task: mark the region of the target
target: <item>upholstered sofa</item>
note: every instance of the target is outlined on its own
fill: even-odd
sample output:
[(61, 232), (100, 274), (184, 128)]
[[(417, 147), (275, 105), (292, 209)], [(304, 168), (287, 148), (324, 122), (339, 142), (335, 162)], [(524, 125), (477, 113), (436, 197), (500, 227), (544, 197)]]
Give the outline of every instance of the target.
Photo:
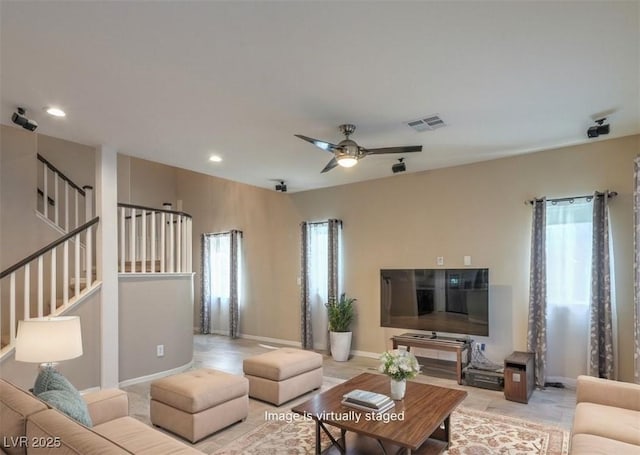
[(202, 453), (137, 420), (128, 416), (128, 399), (126, 393), (117, 389), (101, 391), (84, 395), (93, 425), (91, 429), (78, 423), (29, 393), (0, 378), (0, 452), (11, 455), (34, 454), (144, 454), (155, 455), (170, 454), (175, 455), (200, 454)]
[(576, 398), (577, 403), (573, 422), (570, 453), (574, 455), (582, 454), (599, 455), (640, 455), (640, 385), (596, 378), (587, 376), (579, 376), (577, 381)]

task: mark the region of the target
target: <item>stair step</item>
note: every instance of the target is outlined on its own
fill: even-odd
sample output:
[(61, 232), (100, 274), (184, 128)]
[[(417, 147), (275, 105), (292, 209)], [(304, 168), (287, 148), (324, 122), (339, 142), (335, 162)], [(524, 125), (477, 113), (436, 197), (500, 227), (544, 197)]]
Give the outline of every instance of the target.
[[(156, 259), (155, 263), (155, 267), (153, 267), (154, 261), (147, 260), (145, 263), (146, 264), (145, 268), (146, 272), (161, 272), (161, 261)], [(131, 261), (125, 261), (125, 273), (132, 273), (132, 271), (138, 272), (138, 273), (142, 272), (142, 261), (135, 261), (135, 270), (133, 270), (132, 263)], [(121, 267), (119, 264), (118, 271), (122, 273)]]

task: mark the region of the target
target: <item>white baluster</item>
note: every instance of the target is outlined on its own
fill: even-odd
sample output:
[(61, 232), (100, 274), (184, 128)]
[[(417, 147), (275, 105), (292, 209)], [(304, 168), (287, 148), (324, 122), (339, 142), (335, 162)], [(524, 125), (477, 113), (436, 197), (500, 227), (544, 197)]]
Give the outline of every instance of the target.
[(43, 297), (43, 281), (44, 277), (43, 268), (43, 257), (42, 255), (37, 258), (37, 286), (38, 292), (37, 296), (38, 310), (38, 317), (43, 317), (44, 306)]
[(130, 264), (131, 272), (134, 273), (136, 272), (136, 241), (135, 237), (136, 233), (136, 210), (132, 208), (130, 211), (130, 246), (129, 244), (130, 250)]
[(125, 273), (125, 242), (126, 238), (125, 221), (125, 207), (120, 207), (120, 236), (119, 240), (120, 244), (120, 272)]
[(85, 291), (89, 291), (88, 290), (92, 283), (92, 268), (93, 270), (92, 261), (92, 228), (91, 226), (86, 229), (85, 246), (85, 256), (86, 254), (85, 266), (86, 286)]
[(69, 259), (68, 255), (69, 255), (68, 247), (69, 239), (63, 243), (63, 278), (62, 282), (63, 290), (63, 305), (65, 308), (68, 303), (69, 297)]
[(10, 276), (10, 305), (9, 312), (10, 334), (10, 343), (14, 342), (16, 334), (16, 306), (15, 275), (14, 271)]
[(166, 233), (165, 235), (166, 227), (166, 216), (165, 212), (161, 212), (161, 224), (160, 255), (160, 272), (165, 274), (165, 258), (166, 254), (165, 249), (165, 245)]
[(169, 254), (169, 271), (170, 273), (174, 272), (174, 220), (173, 213), (170, 213), (169, 216)]
[(43, 213), (45, 218), (48, 218), (48, 167), (45, 163), (43, 170)]
[(58, 192), (59, 184), (59, 176), (57, 172), (53, 172), (54, 178), (54, 205), (53, 210), (54, 208), (54, 221), (56, 225), (59, 225), (59, 208), (60, 204), (59, 197), (59, 190)]
[(77, 228), (79, 225), (79, 203), (78, 199), (80, 194), (78, 190), (76, 188), (74, 192), (75, 194), (75, 208), (74, 212), (75, 220), (74, 228)]
[(56, 247), (51, 250), (51, 275), (50, 298), (50, 314), (53, 315), (56, 309), (56, 303), (57, 295), (56, 282), (57, 278), (56, 274), (57, 270), (56, 271), (57, 263), (57, 256)]
[(30, 319), (30, 265), (28, 262), (25, 266), (24, 271), (24, 318), (26, 320)]
[(67, 232), (71, 231), (69, 224), (69, 185), (67, 181), (65, 179), (64, 183), (65, 187), (64, 185), (65, 191), (64, 189), (65, 197), (65, 229)]
[(146, 274), (146, 239), (147, 235), (146, 224), (146, 210), (143, 209), (141, 219), (141, 238), (142, 242), (141, 249), (141, 272)]
[(75, 235), (75, 244), (74, 259), (75, 263), (74, 270), (74, 281), (75, 279), (74, 288), (74, 298), (77, 299), (80, 293), (80, 269), (81, 265), (80, 260), (80, 234)]
[(150, 238), (151, 246), (151, 272), (154, 273), (156, 272), (156, 247), (157, 249), (156, 240), (156, 212), (152, 210), (151, 215), (151, 240)]
[(85, 193), (85, 222), (91, 221), (93, 214), (93, 187), (88, 185), (82, 187)]
[(192, 220), (190, 217), (188, 222), (189, 224), (189, 247), (188, 272), (192, 273), (193, 257), (192, 259), (193, 247), (193, 233)]
[(182, 271), (182, 254), (181, 256), (182, 250), (182, 216), (177, 214), (176, 219), (176, 228), (177, 232), (176, 239), (176, 270), (178, 273)]

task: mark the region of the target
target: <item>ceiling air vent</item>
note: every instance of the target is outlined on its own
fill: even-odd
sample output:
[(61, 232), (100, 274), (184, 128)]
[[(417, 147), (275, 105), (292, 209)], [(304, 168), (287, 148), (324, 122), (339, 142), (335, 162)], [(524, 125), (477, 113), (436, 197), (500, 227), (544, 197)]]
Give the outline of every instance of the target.
[(419, 132), (434, 130), (446, 126), (443, 120), (437, 115), (431, 115), (424, 118), (407, 122), (408, 126)]

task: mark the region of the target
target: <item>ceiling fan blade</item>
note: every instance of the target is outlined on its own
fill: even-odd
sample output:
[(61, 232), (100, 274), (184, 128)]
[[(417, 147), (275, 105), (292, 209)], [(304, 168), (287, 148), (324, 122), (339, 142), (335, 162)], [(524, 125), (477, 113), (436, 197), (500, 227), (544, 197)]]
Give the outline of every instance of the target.
[(336, 158), (334, 157), (324, 168), (321, 172), (322, 173), (328, 172), (329, 171), (337, 166), (338, 166), (338, 162)]
[(303, 135), (295, 134), (294, 136), (299, 138), (312, 144), (324, 150), (328, 151), (332, 153), (337, 147), (336, 145), (328, 142), (308, 137)]
[(412, 146), (394, 147), (367, 149), (365, 153), (368, 155), (375, 154), (390, 154), (399, 153), (422, 152), (422, 146), (420, 145), (418, 146)]

